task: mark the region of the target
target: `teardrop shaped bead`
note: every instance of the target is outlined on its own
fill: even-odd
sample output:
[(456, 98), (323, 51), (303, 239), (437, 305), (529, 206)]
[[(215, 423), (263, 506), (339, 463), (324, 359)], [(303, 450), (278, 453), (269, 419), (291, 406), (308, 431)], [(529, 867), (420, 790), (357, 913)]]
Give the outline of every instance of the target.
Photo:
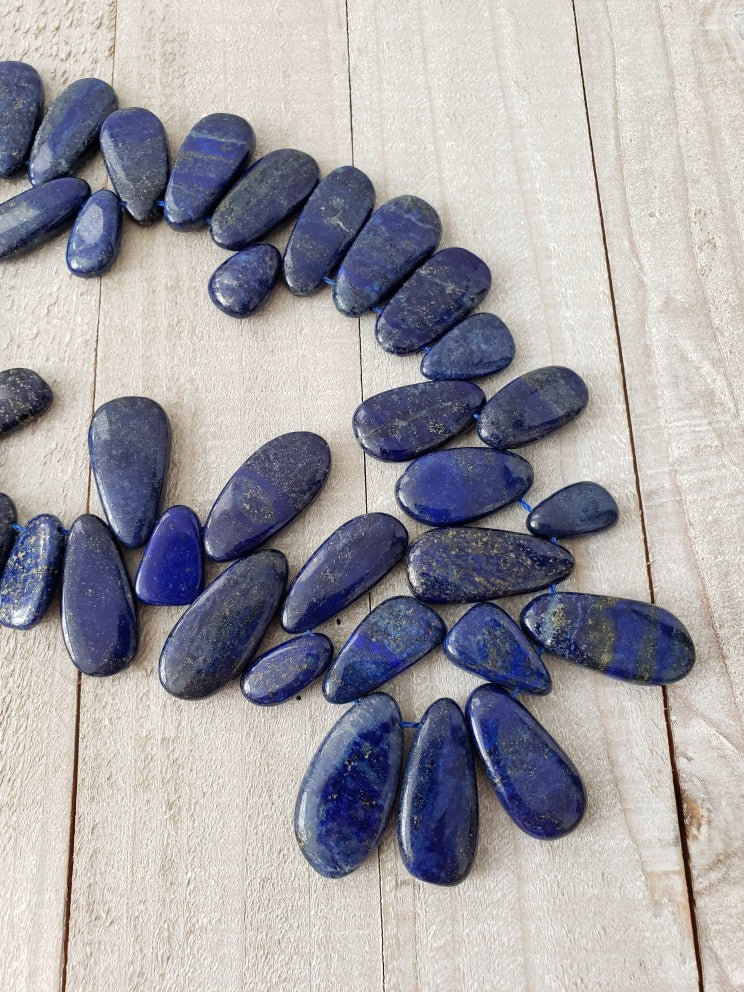
[(378, 845), (391, 816), (399, 783), (403, 752), (403, 737), (398, 706), (390, 696), (380, 692), (368, 697), (349, 709), (332, 728), (314, 755), (300, 787), (295, 809), (294, 825), (296, 838), (304, 857), (317, 872), (329, 878), (339, 878), (357, 869)]
[(689, 633), (679, 619), (668, 611), (653, 604), (615, 597), (580, 593), (555, 593), (537, 597), (524, 607), (520, 618), (523, 628), (545, 649), (561, 657), (618, 679), (646, 685), (663, 685), (675, 682), (687, 675), (695, 662), (695, 649)]
[(376, 512), (363, 514), (349, 520), (332, 533), (311, 556), (299, 572), (289, 588), (282, 612), (282, 626), (290, 633), (309, 630), (334, 616), (370, 589), (399, 562), (405, 553), (409, 536), (402, 523), (388, 514)]
[(594, 482), (586, 481), (572, 484), (557, 491), (535, 506), (527, 518), (527, 527), (533, 533), (541, 536), (562, 538), (599, 532), (610, 528), (617, 522), (619, 514), (617, 504), (612, 495), (602, 486)]
[(474, 415), (485, 403), (485, 396), (478, 386), (468, 382), (448, 382), (419, 382), (391, 389), (377, 394), (364, 401), (356, 410), (353, 417), (353, 429), (358, 442), (368, 454), (385, 461), (398, 461), (409, 460), (441, 446), (474, 424)]
[(217, 498), (208, 516), (204, 532), (204, 544), (207, 555), (215, 561), (227, 561), (247, 554), (289, 523), (312, 502), (324, 485), (331, 468), (331, 454), (329, 446), (323, 438), (311, 432), (299, 431), (281, 435), (269, 441), (252, 454), (235, 472)]
[(451, 525), (470, 521), (495, 511), (521, 498), (533, 483), (533, 471), (528, 461), (513, 453), (495, 451), (485, 447), (473, 448), (463, 447), (445, 449), (424, 455), (413, 461), (396, 483), (395, 492), (398, 503), (414, 519), (433, 526)]
[(427, 709), (418, 726), (406, 763), (399, 803), (398, 836), (400, 853), (406, 869), (421, 881), (441, 885), (456, 885), (467, 876), (475, 859), (478, 837), (478, 801), (473, 753), (466, 724), (459, 707), (450, 699), (444, 698), (436, 701)]
[(254, 313), (262, 307), (267, 300), (276, 283), (281, 265), (281, 255), (273, 245), (261, 243), (251, 246), (231, 256), (216, 269), (209, 281), (208, 290), (211, 300), (221, 310), (232, 317), (245, 317)]
[(54, 515), (42, 514), (31, 519), (16, 539), (4, 568), (0, 582), (0, 625), (17, 629), (27, 629), (38, 623), (47, 612), (57, 586), (65, 550), (65, 533), (60, 520)]
[(515, 352), (514, 340), (506, 324), (492, 313), (477, 313), (468, 317), (449, 331), (426, 352), (421, 360), (420, 369), (422, 375), (433, 380), (449, 379), (462, 380), (475, 379), (500, 372), (512, 362)]
[(241, 678), (241, 688), (246, 699), (258, 705), (266, 706), (275, 705), (283, 702), (305, 689), (320, 676), (333, 657), (333, 644), (325, 635), (312, 632), (300, 635), (279, 645), (258, 657)]
[(334, 303), (339, 311), (350, 316), (357, 316), (380, 304), (388, 296), (437, 248), (441, 235), (441, 221), (435, 209), (419, 197), (406, 195), (389, 200), (375, 212), (356, 238), (339, 268), (333, 292)]
[(219, 575), (187, 609), (169, 634), (162, 651), (159, 664), (160, 683), (170, 694), (182, 699), (196, 699), (208, 696), (242, 673), (255, 653), (280, 603), (286, 585), (287, 565), (284, 555), (274, 550), (259, 552), (234, 563)]
[(0, 439), (40, 416), (47, 410), (53, 401), (53, 393), (47, 383), (33, 370), (22, 368), (0, 371)]
[(565, 835), (575, 828), (583, 815), (586, 803), (583, 783), (573, 763), (540, 723), (515, 699), (496, 686), (484, 685), (473, 691), (467, 705), (467, 715), (474, 740), (489, 779), (505, 811), (522, 830), (537, 839), (554, 839)]
[(0, 177), (9, 177), (19, 170), (26, 160), (43, 104), (43, 84), (37, 71), (27, 63), (16, 61), (2, 61), (0, 65)]
[(75, 666), (86, 675), (100, 677), (114, 675), (129, 666), (138, 649), (138, 624), (136, 606), (128, 574), (111, 531), (99, 517), (85, 513), (75, 521), (70, 532), (63, 573), (61, 611), (63, 637), (69, 654)]
[(42, 186), (29, 188), (0, 204), (0, 259), (7, 259), (19, 256), (50, 240), (68, 226), (90, 194), (90, 189), (86, 181), (73, 177), (49, 181)]
[(104, 121), (100, 131), (100, 146), (109, 177), (127, 212), (139, 225), (149, 225), (160, 217), (162, 210), (157, 201), (162, 200), (168, 178), (168, 145), (164, 127), (158, 117), (149, 110), (138, 107), (129, 107), (112, 112)]
[(143, 546), (151, 534), (160, 511), (170, 453), (170, 425), (164, 410), (154, 401), (145, 397), (122, 397), (107, 402), (97, 409), (91, 421), (88, 436), (90, 460), (100, 500), (108, 522), (118, 539), (129, 549)]
[(433, 610), (409, 596), (396, 596), (382, 602), (365, 617), (348, 639), (326, 674), (323, 686), (324, 695), (332, 704), (348, 703), (367, 695), (412, 665), (442, 643), (447, 630), (440, 616)]
[(203, 589), (202, 539), (200, 521), (192, 509), (182, 505), (176, 505), (167, 509), (158, 521), (148, 541), (137, 572), (135, 583), (136, 595), (140, 601), (149, 605), (164, 605), (168, 606), (187, 605), (193, 602)]
[(12, 500), (5, 493), (0, 493), (0, 576), (5, 565), (16, 538), (16, 532), (13, 525), (17, 523), (17, 518), (15, 506)]
[(122, 226), (122, 210), (118, 196), (108, 189), (101, 189), (94, 193), (83, 205), (74, 222), (67, 245), (66, 258), (68, 268), (73, 274), (83, 277), (93, 277), (102, 275), (110, 269), (117, 258), (120, 246)]

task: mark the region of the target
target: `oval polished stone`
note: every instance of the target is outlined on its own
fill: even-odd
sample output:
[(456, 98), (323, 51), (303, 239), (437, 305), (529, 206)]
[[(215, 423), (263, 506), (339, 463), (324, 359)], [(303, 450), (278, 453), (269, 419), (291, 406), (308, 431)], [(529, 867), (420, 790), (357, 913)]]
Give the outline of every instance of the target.
[(572, 484), (557, 491), (535, 506), (527, 518), (527, 527), (532, 533), (542, 536), (559, 538), (594, 533), (608, 529), (617, 522), (619, 514), (616, 502), (611, 494), (602, 486), (593, 482), (585, 481)]
[(496, 686), (484, 685), (473, 691), (467, 705), (467, 714), (474, 740), (489, 779), (505, 811), (523, 831), (539, 839), (555, 839), (572, 831), (581, 819), (585, 808), (585, 794), (581, 778), (572, 762), (546, 730), (518, 701)]
[(5, 565), (16, 538), (16, 532), (13, 525), (17, 523), (17, 518), (15, 506), (12, 500), (5, 493), (0, 493), (0, 576)]
[(210, 279), (208, 286), (209, 295), (213, 303), (226, 314), (235, 317), (245, 317), (257, 311), (267, 300), (277, 280), (281, 264), (281, 256), (278, 250), (272, 245), (262, 243), (253, 245), (233, 255), (217, 268)]
[(311, 432), (299, 431), (284, 434), (267, 442), (249, 457), (232, 476), (216, 500), (208, 516), (204, 532), (204, 544), (207, 555), (215, 561), (226, 561), (245, 555), (292, 521), (320, 492), (329, 474), (332, 454), (325, 439)]
[(418, 382), (378, 393), (363, 402), (356, 410), (353, 417), (353, 429), (358, 442), (368, 454), (385, 461), (409, 460), (437, 448), (461, 433), (474, 423), (474, 417), (485, 401), (485, 396), (478, 386), (468, 382)]
[(33, 370), (22, 368), (0, 371), (0, 439), (43, 414), (53, 402), (53, 393), (47, 383)]
[(479, 378), (500, 372), (512, 362), (515, 352), (514, 340), (507, 326), (496, 315), (489, 313), (477, 313), (468, 317), (450, 330), (425, 353), (420, 364), (421, 375), (433, 380), (448, 379), (463, 380)]
[(573, 569), (575, 559), (561, 546), (526, 534), (486, 528), (460, 527), (435, 529), (425, 532), (410, 548), (407, 562), (409, 583), (416, 597), (431, 603), (477, 602), (542, 589), (567, 577)]
[(414, 519), (435, 526), (463, 523), (486, 515), (519, 499), (531, 486), (533, 479), (532, 467), (525, 459), (509, 452), (500, 452), (487, 448), (462, 448), (445, 449), (427, 454), (413, 461), (396, 483), (395, 492), (398, 503)]
[(323, 686), (324, 696), (332, 703), (348, 703), (367, 695), (412, 665), (443, 642), (446, 631), (445, 624), (435, 611), (409, 596), (397, 596), (383, 601), (365, 617), (348, 639), (326, 674)]
[(426, 201), (414, 196), (401, 196), (386, 202), (375, 212), (356, 238), (339, 268), (333, 292), (334, 303), (339, 311), (350, 316), (357, 316), (380, 304), (388, 296), (437, 248), (441, 235), (441, 221), (436, 211)]
[(250, 124), (240, 116), (226, 113), (215, 113), (204, 117), (196, 123), (183, 141), (173, 166), (164, 197), (164, 216), (170, 226), (178, 230), (190, 230), (204, 225), (225, 191), (235, 180), (252, 155), (255, 148), (255, 134)]
[(127, 107), (110, 114), (104, 121), (100, 130), (100, 147), (109, 176), (116, 191), (129, 215), (140, 225), (149, 225), (159, 218), (162, 209), (157, 201), (162, 199), (168, 179), (168, 150), (166, 134), (162, 123), (156, 115), (146, 109), (137, 107)]
[(491, 273), (487, 265), (474, 254), (460, 247), (450, 247), (439, 251), (415, 271), (384, 307), (376, 322), (376, 339), (385, 350), (395, 354), (407, 354), (417, 351), (446, 332), (478, 305), (491, 287)]
[(423, 881), (440, 885), (456, 885), (468, 875), (475, 858), (478, 836), (478, 801), (473, 753), (466, 724), (459, 707), (451, 699), (444, 698), (436, 701), (427, 709), (418, 726), (406, 763), (399, 803), (398, 836), (400, 853), (406, 869), (415, 877)]
[(215, 579), (183, 614), (168, 636), (160, 656), (159, 675), (161, 684), (171, 694), (182, 699), (196, 699), (208, 696), (242, 673), (256, 651), (280, 603), (286, 585), (287, 565), (284, 555), (275, 550), (262, 551), (233, 563)]
[(618, 679), (648, 685), (662, 685), (676, 682), (689, 673), (695, 661), (695, 649), (688, 631), (672, 613), (653, 604), (615, 597), (580, 593), (555, 593), (538, 597), (526, 605), (520, 617), (523, 628), (545, 649), (561, 657)]
[(547, 694), (551, 689), (551, 681), (548, 671), (529, 640), (517, 624), (504, 610), (492, 603), (479, 603), (467, 611), (454, 625), (447, 635), (444, 645), (445, 654), (454, 664), (510, 691), (524, 691), (535, 694)]
[(40, 621), (47, 611), (57, 586), (65, 549), (65, 532), (61, 522), (56, 516), (44, 514), (32, 518), (18, 535), (4, 568), (0, 582), (0, 625), (18, 629), (28, 629)]
[(378, 845), (391, 816), (399, 783), (403, 752), (403, 732), (400, 726), (400, 712), (394, 700), (383, 692), (368, 697), (349, 709), (332, 728), (314, 755), (301, 784), (295, 808), (294, 825), (296, 838), (304, 857), (317, 872), (329, 878), (339, 878), (355, 870)]
[(66, 258), (68, 268), (73, 274), (83, 277), (91, 277), (100, 276), (110, 269), (118, 255), (121, 240), (122, 220), (122, 210), (118, 196), (108, 189), (101, 189), (94, 193), (83, 205), (74, 222), (67, 245)]
[(293, 294), (302, 296), (311, 294), (323, 284), (325, 278), (330, 276), (369, 217), (374, 204), (374, 187), (366, 175), (352, 166), (342, 166), (329, 173), (315, 189), (301, 212), (287, 243), (283, 264), (285, 281)]
[(203, 589), (202, 535), (199, 519), (190, 507), (175, 505), (166, 510), (157, 523), (150, 537), (139, 565), (135, 582), (135, 592), (140, 601), (149, 605), (163, 605), (174, 606), (191, 604)]
[(71, 177), (54, 180), (39, 187), (27, 189), (8, 200), (0, 204), (0, 260), (17, 257), (48, 241), (68, 226), (89, 195), (90, 189), (86, 181)]
[(231, 250), (239, 250), (258, 240), (287, 219), (304, 204), (317, 184), (319, 177), (318, 165), (312, 157), (296, 149), (279, 149), (269, 153), (252, 165), (246, 174), (227, 194), (214, 211), (211, 227), (212, 237), (219, 246)]
[(49, 107), (36, 134), (31, 150), (28, 171), (30, 183), (35, 186), (72, 173), (81, 159), (93, 146), (104, 121), (118, 106), (117, 96), (109, 84), (97, 78), (83, 78), (73, 82), (62, 91)]
[(500, 450), (520, 446), (540, 439), (575, 419), (588, 404), (588, 390), (582, 378), (566, 367), (550, 366), (533, 370), (511, 381), (494, 395), (483, 408), (478, 425), (479, 436), (487, 445)]
[(125, 669), (135, 657), (138, 647), (138, 626), (136, 606), (128, 574), (111, 531), (98, 516), (86, 514), (77, 518), (70, 531), (62, 583), (61, 617), (63, 635), (68, 652), (75, 666), (86, 675), (99, 677), (113, 675)]
[(37, 122), (40, 116), (43, 103), (43, 86), (39, 73), (31, 66), (21, 61), (2, 61), (0, 65), (0, 177), (10, 177), (24, 164), (32, 142)]
[(299, 572), (289, 588), (282, 612), (282, 626), (290, 633), (309, 630), (334, 616), (370, 589), (401, 560), (407, 547), (408, 534), (402, 523), (388, 514), (376, 512), (363, 514), (349, 520), (332, 533), (311, 556)]
[(89, 455), (99, 497), (108, 522), (118, 539), (128, 548), (140, 547), (148, 540), (159, 514), (170, 453), (170, 425), (164, 410), (154, 401), (145, 397), (121, 397), (105, 403), (94, 412), (88, 434)]
[(285, 701), (305, 689), (321, 675), (333, 656), (333, 644), (325, 635), (311, 632), (299, 636), (279, 645), (257, 658), (243, 676), (241, 682), (242, 692), (248, 700), (258, 705), (275, 705)]

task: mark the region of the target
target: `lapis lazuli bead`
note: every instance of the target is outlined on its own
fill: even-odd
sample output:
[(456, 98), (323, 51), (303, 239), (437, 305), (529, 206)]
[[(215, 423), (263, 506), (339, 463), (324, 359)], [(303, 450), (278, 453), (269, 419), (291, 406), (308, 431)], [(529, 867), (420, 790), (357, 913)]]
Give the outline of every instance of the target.
[(60, 93), (48, 109), (36, 134), (31, 150), (28, 171), (30, 182), (35, 186), (72, 173), (79, 162), (95, 143), (104, 120), (118, 108), (117, 96), (109, 84), (97, 78), (83, 78), (73, 82)]
[(399, 783), (403, 752), (403, 735), (400, 712), (394, 700), (383, 692), (368, 697), (347, 711), (332, 728), (312, 759), (299, 790), (294, 817), (295, 834), (303, 855), (317, 872), (329, 878), (343, 877), (358, 868), (378, 845), (392, 814)]
[(617, 522), (619, 513), (616, 501), (604, 487), (591, 481), (584, 481), (572, 484), (557, 491), (535, 506), (527, 518), (527, 527), (532, 533), (543, 536), (560, 538), (594, 533), (608, 529)]
[(98, 677), (114, 675), (127, 667), (136, 655), (139, 640), (136, 604), (127, 571), (111, 531), (99, 517), (85, 513), (75, 521), (70, 531), (63, 574), (61, 605), (62, 631), (68, 652), (75, 666), (86, 675)]
[(284, 555), (274, 550), (259, 552), (235, 562), (219, 575), (187, 609), (169, 634), (162, 651), (159, 664), (160, 683), (169, 693), (181, 699), (196, 699), (208, 696), (242, 673), (255, 653), (281, 601), (287, 578), (287, 563)]
[(0, 625), (19, 629), (28, 629), (40, 621), (47, 611), (57, 586), (65, 548), (65, 533), (60, 520), (56, 516), (43, 514), (31, 519), (16, 539), (4, 568), (0, 582)]
[(421, 374), (430, 379), (451, 379), (462, 380), (475, 379), (500, 372), (512, 362), (515, 352), (514, 340), (506, 324), (492, 313), (477, 313), (470, 316), (452, 328), (425, 353), (420, 364)]
[(352, 166), (343, 166), (334, 170), (319, 183), (305, 205), (292, 231), (285, 250), (283, 265), (285, 281), (293, 294), (302, 296), (312, 294), (332, 274), (371, 213), (374, 202), (374, 187), (366, 175)]
[(473, 691), (467, 705), (467, 714), (474, 740), (489, 779), (505, 811), (523, 831), (539, 839), (554, 839), (565, 835), (576, 827), (585, 810), (585, 791), (580, 777), (572, 762), (546, 730), (518, 701), (497, 686), (485, 685)]
[(324, 695), (332, 703), (348, 703), (370, 693), (418, 661), (441, 643), (446, 633), (444, 622), (435, 611), (410, 596), (396, 596), (382, 602), (365, 617), (346, 642), (326, 674), (323, 686)]
[(406, 763), (399, 802), (398, 839), (401, 856), (406, 869), (419, 880), (438, 885), (456, 885), (468, 875), (475, 858), (478, 836), (478, 802), (474, 759), (467, 726), (459, 707), (450, 698), (436, 700), (426, 711), (419, 724)]
[(690, 634), (678, 618), (668, 611), (653, 604), (615, 597), (580, 593), (554, 593), (537, 597), (524, 607), (520, 618), (522, 625), (532, 638), (545, 649), (561, 657), (618, 679), (646, 685), (663, 685), (675, 682), (687, 675), (695, 662), (695, 650)]
[(478, 386), (468, 382), (420, 382), (391, 389), (375, 395), (364, 401), (356, 410), (353, 417), (353, 429), (358, 442), (368, 454), (385, 461), (409, 460), (437, 448), (461, 433), (474, 423), (474, 415), (485, 403), (485, 396)]
[(0, 65), (0, 177), (9, 177), (21, 168), (27, 157), (43, 104), (43, 86), (39, 73), (31, 66), (21, 61), (2, 61)]
[(68, 241), (66, 253), (67, 266), (73, 274), (83, 277), (93, 277), (102, 275), (111, 268), (117, 258), (120, 246), (122, 226), (122, 208), (118, 197), (111, 190), (101, 189), (94, 193), (83, 205), (74, 222)]
[(89, 195), (90, 189), (86, 181), (73, 177), (50, 181), (42, 186), (29, 188), (0, 204), (0, 260), (19, 256), (50, 240), (69, 225)]
[(454, 664), (510, 691), (524, 691), (535, 694), (547, 694), (551, 688), (550, 675), (531, 642), (518, 625), (504, 610), (492, 603), (479, 603), (467, 611), (454, 625), (447, 635), (444, 645), (445, 654)]
[(190, 230), (204, 225), (226, 189), (232, 184), (253, 153), (255, 146), (255, 134), (250, 124), (240, 116), (226, 113), (215, 113), (200, 119), (189, 132), (181, 145), (171, 172), (164, 198), (164, 216), (170, 226), (178, 230)]
[(0, 372), (0, 439), (43, 414), (53, 402), (53, 393), (47, 383), (33, 370), (22, 368), (15, 368)]
[(400, 521), (385, 513), (373, 512), (352, 518), (331, 534), (310, 557), (295, 578), (289, 589), (282, 612), (282, 627), (291, 633), (312, 629), (335, 615), (370, 589), (402, 559), (408, 543), (408, 533)]
[(138, 224), (147, 225), (157, 220), (163, 210), (158, 202), (162, 200), (168, 178), (168, 145), (164, 127), (159, 118), (149, 110), (137, 107), (127, 107), (110, 114), (105, 120), (100, 130), (100, 147), (111, 181), (127, 212)]
[(329, 474), (331, 463), (331, 451), (323, 437), (310, 432), (298, 431), (281, 435), (269, 441), (252, 454), (235, 472), (217, 498), (208, 516), (204, 533), (205, 551), (215, 561), (228, 561), (248, 553), (292, 521), (320, 492)]
[(145, 397), (122, 397), (107, 402), (97, 409), (90, 424), (88, 442), (91, 464), (99, 496), (107, 521), (121, 543), (130, 549), (143, 546), (151, 534), (160, 510), (170, 453), (170, 425), (164, 410), (154, 401)]
[(0, 576), (4, 567), (16, 538), (16, 532), (13, 526), (17, 521), (16, 510), (13, 501), (5, 493), (0, 493)]
[(138, 569), (135, 582), (135, 592), (140, 601), (149, 605), (189, 605), (199, 595), (203, 587), (202, 535), (199, 519), (189, 507), (178, 505), (168, 508), (158, 521), (149, 539)]
[(304, 152), (293, 149), (280, 149), (271, 152), (255, 162), (219, 204), (213, 214), (211, 228), (212, 237), (219, 246), (231, 250), (239, 250), (258, 240), (287, 219), (304, 204), (318, 183), (319, 171), (316, 161)]
[(245, 317), (251, 315), (264, 305), (276, 283), (281, 265), (281, 255), (273, 245), (260, 243), (251, 246), (231, 256), (215, 270), (208, 284), (208, 292), (213, 303), (226, 314), (235, 317)]
[(250, 701), (258, 705), (275, 705), (285, 701), (305, 689), (321, 675), (331, 660), (334, 648), (332, 642), (323, 634), (308, 632), (279, 645), (257, 658), (242, 677), (241, 686), (244, 696)]
[(395, 492), (399, 504), (412, 518), (434, 526), (451, 525), (470, 521), (499, 509), (521, 498), (533, 482), (533, 471), (529, 462), (517, 455), (482, 447), (476, 448), (461, 447), (444, 449), (424, 455), (412, 462), (396, 483)]

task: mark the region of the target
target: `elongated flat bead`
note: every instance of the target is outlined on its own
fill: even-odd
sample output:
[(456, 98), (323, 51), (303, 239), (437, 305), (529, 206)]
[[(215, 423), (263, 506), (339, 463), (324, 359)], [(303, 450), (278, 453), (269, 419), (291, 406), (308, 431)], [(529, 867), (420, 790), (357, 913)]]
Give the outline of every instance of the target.
[(343, 877), (358, 868), (378, 845), (391, 816), (399, 783), (403, 752), (403, 734), (400, 724), (400, 712), (394, 700), (383, 692), (368, 697), (347, 711), (332, 728), (311, 761), (300, 787), (295, 809), (294, 826), (297, 840), (304, 857), (317, 872), (329, 878)]
[(186, 605), (192, 603), (203, 589), (202, 535), (199, 519), (189, 507), (177, 505), (168, 508), (158, 521), (149, 539), (138, 568), (135, 583), (136, 598), (149, 605)]
[(311, 432), (299, 431), (282, 435), (267, 442), (249, 457), (232, 476), (216, 500), (208, 516), (204, 533), (205, 551), (215, 561), (226, 561), (245, 555), (292, 521), (320, 492), (329, 474), (331, 463), (331, 451), (323, 438)]
[(160, 217), (163, 209), (155, 202), (162, 199), (168, 179), (168, 150), (166, 134), (162, 123), (156, 115), (146, 109), (137, 107), (127, 107), (110, 114), (105, 120), (100, 130), (100, 145), (105, 164), (113, 185), (127, 212), (140, 225), (149, 225)]
[(39, 187), (27, 189), (0, 205), (0, 260), (19, 256), (50, 240), (68, 226), (89, 195), (90, 189), (86, 181), (71, 177), (51, 181)]
[(40, 621), (47, 611), (57, 586), (65, 548), (65, 535), (61, 522), (56, 516), (43, 514), (31, 519), (16, 539), (4, 568), (0, 585), (0, 625), (19, 629), (28, 629)]
[(470, 316), (452, 328), (425, 353), (420, 364), (421, 374), (430, 379), (475, 379), (500, 372), (510, 364), (515, 354), (514, 340), (507, 326), (496, 315), (489, 313), (478, 313)]
[(13, 526), (17, 521), (16, 509), (12, 500), (5, 493), (0, 493), (0, 576), (5, 565), (16, 538), (16, 533)]
[(466, 724), (458, 705), (445, 697), (436, 701), (427, 709), (418, 726), (406, 763), (399, 803), (398, 835), (399, 847), (404, 865), (413, 876), (423, 881), (440, 885), (456, 885), (468, 875), (475, 858), (478, 836), (478, 802), (474, 759)]
[(86, 675), (99, 677), (114, 675), (127, 667), (136, 655), (139, 639), (136, 605), (128, 575), (112, 533), (100, 518), (90, 513), (77, 518), (70, 531), (63, 575), (61, 609), (63, 635), (68, 652), (75, 666)]
[(53, 401), (53, 393), (47, 383), (33, 370), (22, 368), (0, 371), (0, 439), (40, 416), (47, 410)]
[(19, 170), (26, 160), (43, 104), (43, 86), (39, 73), (31, 66), (21, 61), (2, 61), (0, 65), (0, 177), (9, 177)]
[(550, 537), (560, 537), (575, 536), (603, 531), (616, 523), (619, 515), (616, 501), (606, 489), (597, 483), (587, 481), (572, 484), (557, 491), (535, 506), (527, 518), (527, 527), (534, 534)]
[(339, 268), (333, 292), (334, 303), (341, 312), (350, 316), (357, 316), (378, 305), (392, 293), (437, 247), (441, 234), (441, 221), (436, 211), (426, 201), (414, 196), (401, 196), (386, 202), (375, 212), (356, 238)]
[(358, 442), (368, 454), (385, 461), (409, 460), (437, 448), (461, 433), (474, 423), (474, 415), (485, 403), (485, 396), (478, 386), (468, 382), (418, 382), (381, 392), (364, 401), (356, 410), (353, 417), (353, 429)]
[(281, 265), (281, 255), (273, 245), (259, 243), (251, 246), (231, 256), (215, 270), (209, 282), (208, 291), (212, 302), (225, 313), (234, 317), (246, 317), (260, 309), (268, 298), (277, 281)]
[(561, 657), (618, 679), (648, 685), (661, 685), (675, 682), (687, 675), (695, 662), (695, 650), (689, 632), (674, 614), (653, 604), (615, 597), (580, 593), (556, 593), (537, 597), (524, 607), (520, 618), (523, 628), (545, 649)]
[(331, 703), (348, 703), (369, 694), (425, 656), (443, 641), (446, 631), (445, 624), (435, 611), (409, 596), (396, 596), (382, 602), (369, 613), (351, 635), (326, 674), (323, 687), (324, 694)]
[(405, 553), (408, 541), (407, 531), (400, 521), (386, 513), (368, 513), (353, 518), (342, 525), (327, 538), (305, 563), (289, 588), (282, 612), (282, 627), (292, 633), (309, 630), (329, 619), (349, 605), (371, 588), (400, 561)]
[(111, 268), (118, 255), (121, 240), (122, 220), (122, 210), (119, 199), (111, 190), (101, 189), (94, 193), (83, 205), (74, 222), (67, 245), (66, 258), (68, 268), (73, 274), (83, 277), (93, 277), (102, 275)]
[(242, 677), (241, 686), (244, 696), (250, 701), (258, 705), (275, 705), (285, 701), (305, 689), (321, 675), (333, 656), (333, 644), (324, 634), (306, 633), (279, 645), (257, 658)]

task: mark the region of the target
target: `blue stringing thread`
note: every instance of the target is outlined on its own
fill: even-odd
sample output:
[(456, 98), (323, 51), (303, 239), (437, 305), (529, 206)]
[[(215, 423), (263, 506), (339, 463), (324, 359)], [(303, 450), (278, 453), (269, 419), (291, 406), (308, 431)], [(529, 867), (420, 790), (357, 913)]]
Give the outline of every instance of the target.
[(510, 694), (510, 697), (513, 699), (517, 697), (520, 690), (518, 688), (514, 688)]
[(528, 512), (532, 512), (533, 508), (525, 499), (521, 498), (519, 502), (522, 507)]
[(161, 207), (165, 207), (165, 201), (161, 199), (155, 200), (155, 204)]
[(428, 353), (431, 351), (431, 347), (427, 345), (423, 347), (422, 350), (424, 353)]
[(405, 729), (406, 728), (414, 728), (418, 727), (418, 722), (400, 721), (400, 727)]
[(26, 529), (25, 527), (16, 523), (11, 523), (11, 529), (17, 533), (21, 534), (25, 533)]
[(119, 205), (120, 205), (122, 209), (126, 209), (127, 205), (126, 201), (124, 201), (121, 199), (119, 199)]
[(378, 306), (374, 306), (370, 308), (371, 310), (379, 315), (383, 312), (382, 308)]
[(479, 421), (480, 419), (480, 414), (478, 413), (473, 413), (473, 416), (474, 420)]
[(208, 216), (210, 217), (205, 218), (205, 224), (209, 227), (211, 227), (213, 218), (211, 217), (213, 216)]
[(335, 280), (327, 276), (323, 276), (323, 280), (327, 285), (331, 286), (335, 286), (336, 282)]
[(549, 592), (553, 595), (556, 591), (556, 587), (555, 583), (551, 583), (549, 587)]

